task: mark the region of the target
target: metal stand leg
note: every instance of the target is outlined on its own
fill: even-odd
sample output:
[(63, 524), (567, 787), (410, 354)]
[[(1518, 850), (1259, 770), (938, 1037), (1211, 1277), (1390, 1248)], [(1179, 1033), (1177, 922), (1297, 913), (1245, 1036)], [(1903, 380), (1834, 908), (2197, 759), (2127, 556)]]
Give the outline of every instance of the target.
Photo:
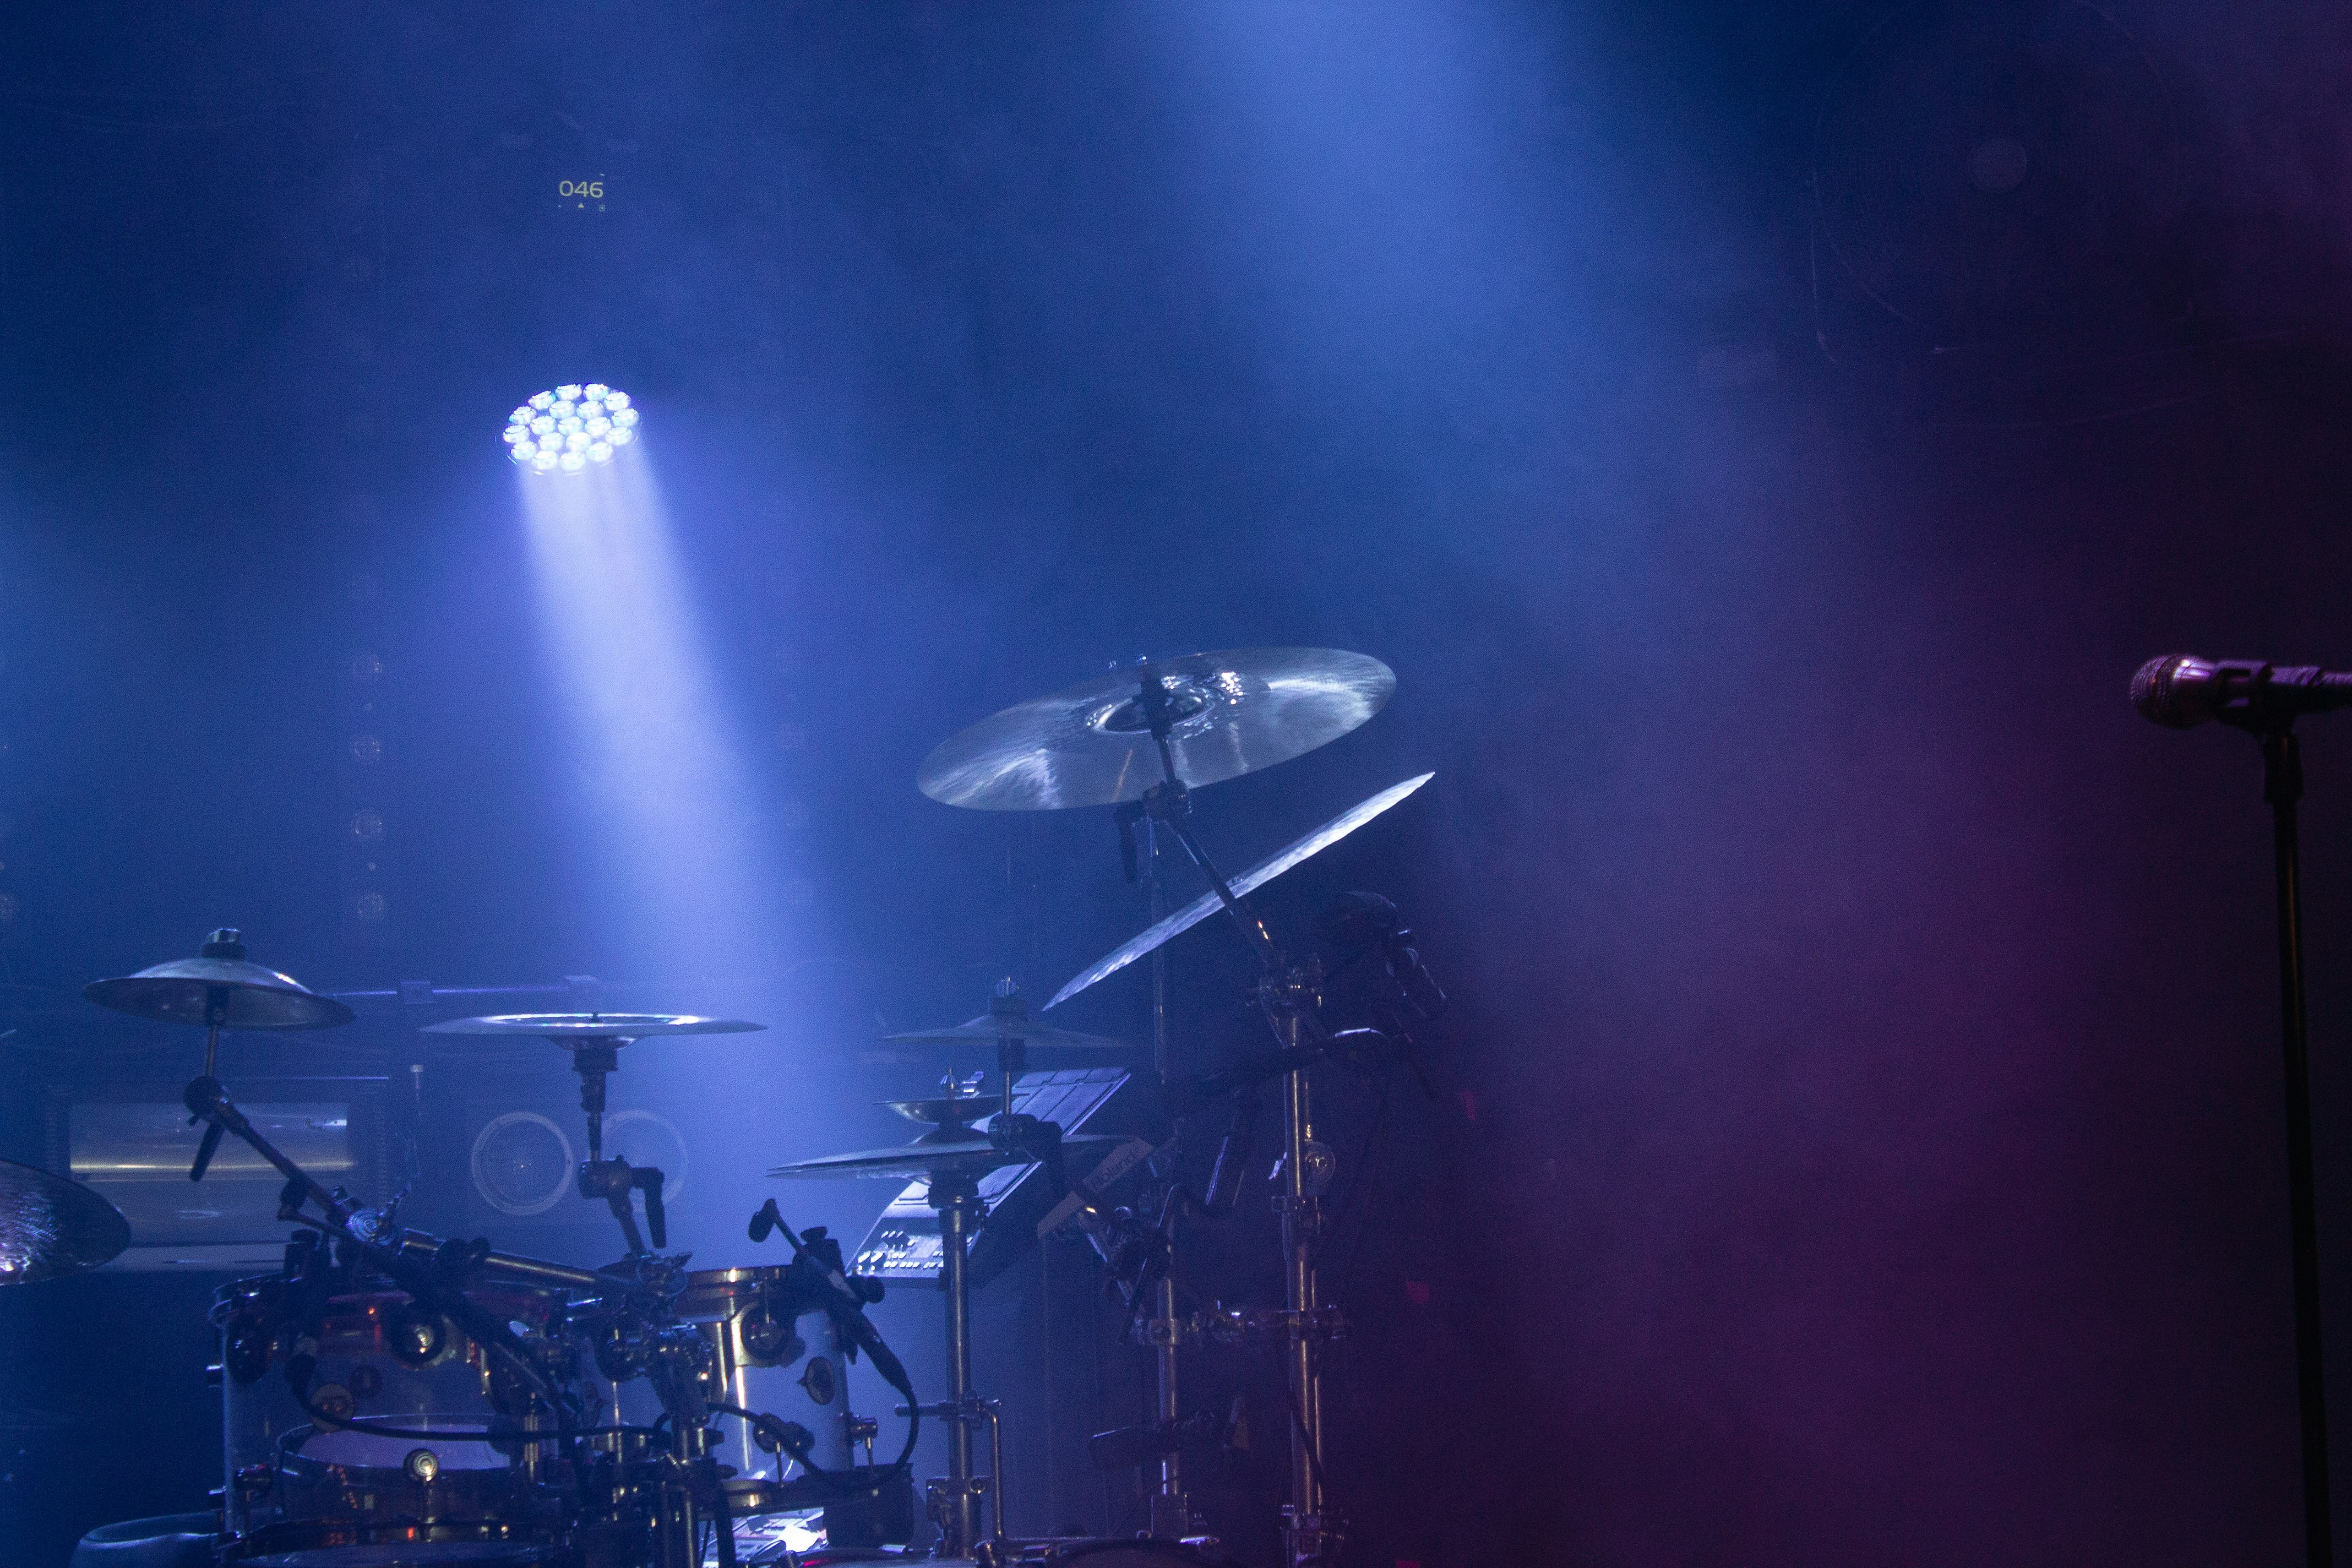
[[(1311, 1330), (1319, 1307), (1313, 1257), (1320, 1236), (1319, 1182), (1309, 1165), (1312, 1142), (1311, 1107), (1307, 1072), (1297, 1069), (1285, 1077), (1286, 1142), (1281, 1214), (1290, 1340), (1286, 1368), (1292, 1418), (1288, 1424), (1292, 1500), (1285, 1513), (1286, 1563), (1294, 1565), (1322, 1562), (1325, 1543), (1321, 1489), (1319, 1345)], [(1286, 1046), (1298, 1045), (1299, 1025), (1295, 1013), (1286, 1020)]]
[[(1171, 1425), (1182, 1419), (1180, 1354), (1181, 1335), (1173, 1273), (1177, 1215), (1171, 1207), (1164, 1215), (1168, 1263), (1152, 1289), (1150, 1331), (1156, 1378), (1155, 1418)], [(1191, 1509), (1183, 1483), (1181, 1456), (1171, 1451), (1160, 1458), (1157, 1490), (1149, 1500), (1148, 1530), (1154, 1538), (1178, 1541), (1192, 1533)], [(1163, 1083), (1173, 1078), (1175, 1069), (1168, 1026), (1166, 950), (1164, 944), (1150, 954), (1151, 971), (1154, 1069)], [(1148, 855), (1150, 919), (1155, 924), (1167, 913), (1161, 837), (1154, 821), (1147, 815), (1140, 823)]]
[(2291, 1218), (2307, 1560), (2312, 1568), (2330, 1568), (2333, 1559), (2315, 1205), (2307, 1029), (2302, 947), (2297, 805), (2304, 791), (2298, 741), (2292, 729), (2264, 731), (2260, 736), (2265, 765), (2265, 798), (2273, 806), (2279, 952), (2288, 1131)]
[[(973, 1476), (971, 1421), (982, 1408), (971, 1394), (970, 1305), (967, 1269), (970, 1235), (984, 1211), (972, 1183), (931, 1179), (929, 1203), (938, 1213), (941, 1249), (941, 1286), (945, 1300), (948, 1397), (934, 1408), (943, 1418), (949, 1445), (949, 1477), (929, 1483), (930, 1512), (941, 1533), (936, 1554), (942, 1557), (970, 1556), (980, 1541), (978, 1497), (984, 1484), (1002, 1484), (997, 1475), (982, 1483)], [(998, 1531), (1002, 1531), (1002, 1499), (1000, 1491), (997, 1513)]]

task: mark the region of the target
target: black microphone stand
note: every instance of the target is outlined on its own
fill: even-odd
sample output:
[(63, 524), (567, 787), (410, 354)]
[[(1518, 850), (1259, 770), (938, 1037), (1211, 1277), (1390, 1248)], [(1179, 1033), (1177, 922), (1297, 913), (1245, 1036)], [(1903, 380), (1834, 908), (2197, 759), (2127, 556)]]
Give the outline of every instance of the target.
[(2312, 1568), (2331, 1568), (2334, 1560), (2323, 1354), (2306, 1005), (2303, 957), (2298, 805), (2305, 790), (2299, 744), (2290, 718), (2271, 720), (2254, 730), (2263, 750), (2265, 799), (2272, 806), (2289, 1161), (2290, 1210), (2307, 1560)]

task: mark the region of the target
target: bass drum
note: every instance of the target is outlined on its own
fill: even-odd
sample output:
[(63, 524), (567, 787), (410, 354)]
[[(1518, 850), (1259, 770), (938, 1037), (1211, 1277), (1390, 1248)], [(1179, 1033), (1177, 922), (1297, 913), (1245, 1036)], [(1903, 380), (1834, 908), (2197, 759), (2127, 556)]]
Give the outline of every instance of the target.
[[(490, 1436), (499, 1406), (515, 1403), (506, 1373), (447, 1319), (421, 1311), (409, 1295), (389, 1290), (332, 1297), (318, 1329), (308, 1411), (284, 1378), (289, 1335), (281, 1328), (284, 1279), (270, 1276), (229, 1284), (216, 1296), (213, 1318), (222, 1335), (222, 1384), (226, 1477), (222, 1507), (230, 1537), (223, 1561), (249, 1568), (404, 1568), (410, 1564), (523, 1565), (550, 1561), (565, 1531), (562, 1493), (541, 1482), (536, 1448)], [(561, 1320), (561, 1298), (523, 1289), (495, 1288), (467, 1296), (531, 1338)]]
[[(811, 1433), (810, 1461), (826, 1470), (845, 1470), (852, 1463), (852, 1426), (846, 1363), (832, 1318), (821, 1310), (795, 1312), (783, 1266), (691, 1271), (674, 1309), (679, 1321), (694, 1324), (712, 1348), (711, 1363), (700, 1376), (706, 1401), (798, 1424)], [(711, 1423), (720, 1437), (710, 1452), (738, 1478), (729, 1489), (736, 1512), (759, 1513), (816, 1506), (824, 1500), (822, 1488), (794, 1486), (805, 1474), (787, 1454), (767, 1452), (756, 1441), (750, 1419), (719, 1413)], [(660, 1405), (650, 1386), (640, 1377), (615, 1389), (615, 1425), (649, 1426), (660, 1415)]]

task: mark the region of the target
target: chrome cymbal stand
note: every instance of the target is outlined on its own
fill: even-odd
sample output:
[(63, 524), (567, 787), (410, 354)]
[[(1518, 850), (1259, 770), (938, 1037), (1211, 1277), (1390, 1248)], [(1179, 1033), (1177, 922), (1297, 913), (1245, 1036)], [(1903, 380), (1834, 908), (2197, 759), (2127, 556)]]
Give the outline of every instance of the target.
[[(1182, 1417), (1180, 1352), (1189, 1332), (1179, 1314), (1174, 1268), (1178, 1205), (1162, 1203), (1162, 1265), (1152, 1289), (1150, 1315), (1137, 1325), (1139, 1335), (1153, 1353), (1156, 1375), (1155, 1417), (1171, 1430)], [(1159, 1458), (1159, 1486), (1149, 1500), (1148, 1530), (1155, 1539), (1180, 1540), (1195, 1532), (1189, 1500), (1184, 1489), (1181, 1454), (1172, 1448)], [(1162, 1083), (1171, 1080), (1175, 1069), (1168, 1027), (1168, 977), (1165, 942), (1150, 953), (1154, 1069)], [(1150, 921), (1156, 924), (1166, 914), (1167, 898), (1160, 833), (1155, 820), (1147, 815), (1140, 820), (1149, 886)]]
[[(921, 1407), (921, 1414), (944, 1422), (949, 1447), (949, 1476), (927, 1483), (928, 1508), (940, 1533), (934, 1554), (944, 1559), (971, 1556), (981, 1542), (979, 1521), (981, 1494), (993, 1487), (999, 1488), (994, 1511), (995, 1537), (1001, 1540), (1003, 1515), (1001, 1437), (995, 1402), (976, 1398), (971, 1388), (970, 1298), (967, 1269), (970, 1238), (987, 1211), (972, 1177), (939, 1173), (928, 1179), (929, 1202), (938, 1214), (941, 1253), (941, 1288), (945, 1300), (948, 1396), (945, 1400)], [(992, 1432), (992, 1474), (984, 1478), (973, 1475), (972, 1426), (985, 1419)]]
[[(971, 1336), (968, 1268), (971, 1241), (989, 1213), (973, 1175), (940, 1169), (927, 1177), (928, 1202), (938, 1214), (941, 1255), (940, 1288), (944, 1296), (948, 1391), (945, 1400), (920, 1406), (920, 1415), (942, 1421), (947, 1430), (950, 1474), (927, 1482), (928, 1509), (940, 1533), (934, 1555), (946, 1559), (979, 1555), (994, 1561), (1005, 1553), (1005, 1500), (1001, 1412), (998, 1401), (978, 1397), (971, 1389)], [(1007, 1146), (1027, 1148), (1045, 1166), (1057, 1188), (1066, 1185), (1062, 1167), (1058, 1127), (1014, 1111), (1014, 1085), (1026, 1068), (1025, 1038), (1006, 1032), (996, 1037), (1002, 1108), (992, 1121), (991, 1139)], [(991, 1015), (1001, 1019), (1026, 1017), (1026, 1005), (1013, 983), (1001, 981), (990, 1004)], [(973, 1428), (983, 1423), (989, 1427), (991, 1472), (983, 1478), (973, 1474)], [(992, 1492), (992, 1529), (984, 1539), (979, 1528), (981, 1498)]]
[[(1320, 1199), (1334, 1175), (1334, 1156), (1313, 1138), (1308, 1068), (1301, 1066), (1284, 1075), (1285, 1139), (1280, 1193), (1277, 1196), (1286, 1267), (1286, 1378), (1290, 1406), (1291, 1500), (1284, 1510), (1285, 1563), (1292, 1568), (1323, 1564), (1338, 1542), (1338, 1521), (1327, 1515), (1323, 1494), (1320, 1358), (1338, 1319), (1321, 1308), (1314, 1260), (1321, 1232)], [(1177, 771), (1171, 738), (1174, 722), (1161, 677), (1147, 664), (1139, 672), (1140, 707), (1163, 763), (1163, 782), (1144, 794), (1142, 819), (1166, 828), (1209, 883), (1260, 962), (1257, 1002), (1286, 1050), (1329, 1039), (1315, 1009), (1319, 1002), (1319, 963), (1291, 963), (1257, 916), (1237, 899), (1189, 826), (1189, 794)], [(1173, 1320), (1172, 1282), (1154, 1302)], [(1175, 1344), (1165, 1346), (1163, 1367), (1172, 1387)], [(1171, 1470), (1164, 1467), (1161, 1498), (1169, 1497)], [(1163, 1401), (1160, 1415), (1166, 1420), (1173, 1415)]]

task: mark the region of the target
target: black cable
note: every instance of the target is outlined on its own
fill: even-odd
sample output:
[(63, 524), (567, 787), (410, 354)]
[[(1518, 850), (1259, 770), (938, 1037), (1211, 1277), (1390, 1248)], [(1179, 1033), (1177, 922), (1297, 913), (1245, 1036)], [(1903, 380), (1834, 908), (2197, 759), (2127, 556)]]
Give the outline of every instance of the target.
[[(539, 1443), (556, 1439), (558, 1433), (535, 1433), (520, 1428), (446, 1428), (437, 1431), (397, 1427), (380, 1425), (386, 1417), (356, 1416), (339, 1419), (315, 1407), (305, 1397), (298, 1402), (315, 1425), (310, 1429), (289, 1429), (289, 1436), (299, 1431), (306, 1437), (320, 1430), (349, 1430), (364, 1436), (404, 1438), (425, 1441), (469, 1441), (494, 1442), (517, 1438)], [(656, 1426), (619, 1426), (573, 1430), (572, 1436), (579, 1438), (634, 1434), (656, 1438), (663, 1435)]]
[(1310, 1469), (1318, 1487), (1325, 1495), (1327, 1502), (1331, 1491), (1319, 1454), (1319, 1442), (1314, 1435), (1308, 1433), (1296, 1393), (1290, 1383), (1286, 1365), (1282, 1381), (1287, 1405), (1294, 1426), (1302, 1440), (1302, 1447), (1307, 1457)]
[[(1314, 1254), (1312, 1265), (1320, 1273), (1329, 1250), (1338, 1241), (1376, 1169), (1378, 1156), (1382, 1151), (1393, 1076), (1393, 1070), (1374, 1080), (1374, 1102), (1370, 1121), (1362, 1141), (1346, 1189), (1335, 1207), (1331, 1224)], [(1369, 1226), (1368, 1221), (1359, 1225), (1345, 1262), (1334, 1277), (1336, 1284), (1348, 1279)]]
[[(894, 1385), (908, 1399), (908, 1430), (901, 1453), (890, 1465), (882, 1468), (881, 1478), (862, 1485), (858, 1482), (859, 1469), (832, 1470), (813, 1462), (803, 1453), (792, 1456), (805, 1473), (844, 1490), (844, 1497), (877, 1496), (887, 1479), (911, 1471), (911, 1461), (919, 1431), (920, 1405), (909, 1387)], [(712, 1403), (709, 1409), (754, 1423), (782, 1423), (775, 1416), (730, 1405)]]

